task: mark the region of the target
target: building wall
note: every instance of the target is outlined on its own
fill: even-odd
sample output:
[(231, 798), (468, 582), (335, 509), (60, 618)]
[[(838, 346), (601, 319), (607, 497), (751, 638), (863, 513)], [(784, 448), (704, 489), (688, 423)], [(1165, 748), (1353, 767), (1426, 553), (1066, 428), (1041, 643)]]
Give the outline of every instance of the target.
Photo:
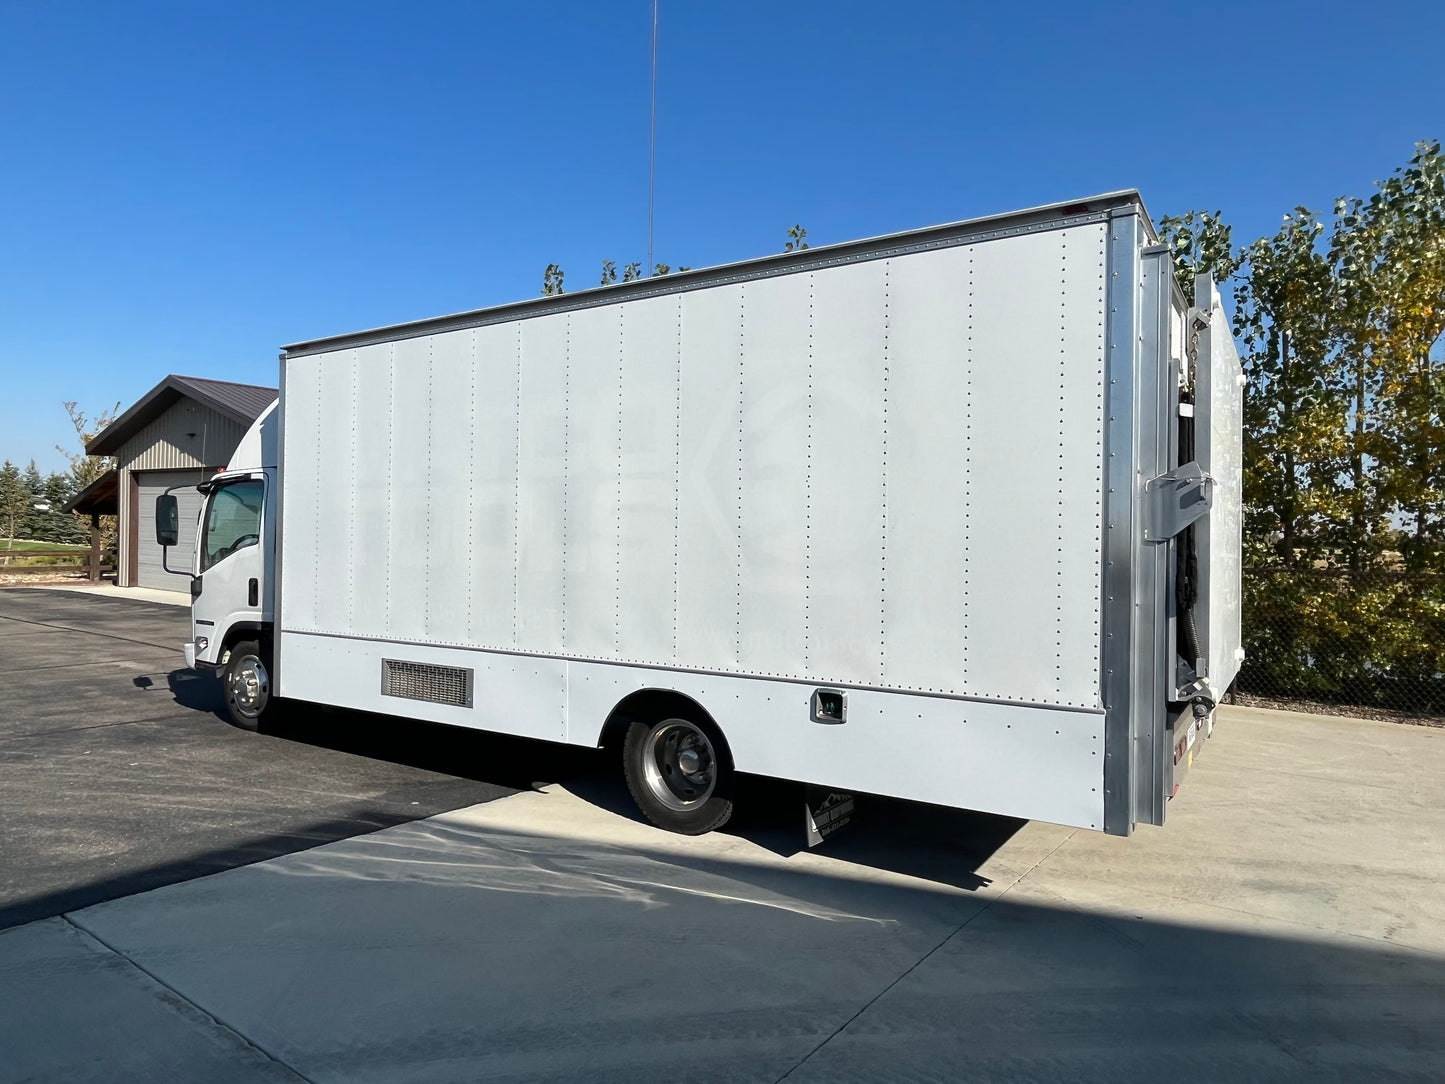
[(188, 398), (182, 398), (128, 440), (118, 454), (118, 465), (121, 470), (180, 469), (224, 465), (248, 428)]
[(120, 521), (117, 581), (121, 586), (134, 586), (138, 547), (154, 546), (154, 539), (140, 538), (138, 530), (139, 516), (136, 506), (136, 472), (159, 470), (170, 471), (192, 469), (213, 472), (224, 468), (248, 428), (184, 396), (128, 440), (117, 453), (119, 511)]

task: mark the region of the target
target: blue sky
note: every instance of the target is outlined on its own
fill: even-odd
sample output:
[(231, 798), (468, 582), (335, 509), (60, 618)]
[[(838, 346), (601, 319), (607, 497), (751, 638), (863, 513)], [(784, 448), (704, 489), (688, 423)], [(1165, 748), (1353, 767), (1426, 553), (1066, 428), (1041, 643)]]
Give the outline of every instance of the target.
[[(280, 344), (502, 302), (537, 293), (546, 263), (561, 262), (573, 287), (594, 284), (601, 259), (643, 260), (646, 244), (650, 3), (398, 3), (96, 4), (0, 1), (0, 456), (60, 468), (53, 445), (70, 437), (61, 401), (75, 398), (90, 412), (134, 400), (168, 372), (274, 384)], [(1137, 186), (1155, 216), (1199, 206), (1223, 210), (1242, 240), (1274, 230), (1281, 214), (1300, 202), (1326, 211), (1336, 194), (1360, 193), (1409, 157), (1415, 140), (1445, 136), (1445, 3), (1187, 4), (684, 3), (661, 0), (655, 260), (703, 266), (780, 250), (786, 227), (800, 221), (819, 244)]]

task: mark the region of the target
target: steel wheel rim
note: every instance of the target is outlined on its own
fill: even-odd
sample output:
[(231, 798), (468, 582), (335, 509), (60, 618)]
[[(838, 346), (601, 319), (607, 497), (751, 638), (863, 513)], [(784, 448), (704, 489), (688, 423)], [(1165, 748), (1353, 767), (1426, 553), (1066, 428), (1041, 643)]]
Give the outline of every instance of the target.
[(237, 710), (247, 718), (256, 717), (264, 708), (269, 695), (269, 677), (263, 662), (254, 656), (246, 656), (231, 667), (229, 677), (231, 696)]
[(676, 811), (687, 811), (705, 803), (712, 795), (717, 785), (717, 760), (712, 744), (706, 734), (694, 724), (682, 719), (670, 719), (655, 727), (648, 736), (643, 751), (643, 776), (650, 792), (663, 806)]

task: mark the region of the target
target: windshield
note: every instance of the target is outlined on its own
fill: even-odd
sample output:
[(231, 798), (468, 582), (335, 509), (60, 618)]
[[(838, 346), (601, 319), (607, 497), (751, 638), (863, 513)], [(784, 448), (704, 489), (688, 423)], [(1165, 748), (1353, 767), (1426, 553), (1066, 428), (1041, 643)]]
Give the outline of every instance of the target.
[(264, 496), (264, 482), (259, 479), (248, 479), (228, 484), (212, 492), (207, 506), (202, 547), (202, 572), (237, 550), (259, 543), (262, 505)]

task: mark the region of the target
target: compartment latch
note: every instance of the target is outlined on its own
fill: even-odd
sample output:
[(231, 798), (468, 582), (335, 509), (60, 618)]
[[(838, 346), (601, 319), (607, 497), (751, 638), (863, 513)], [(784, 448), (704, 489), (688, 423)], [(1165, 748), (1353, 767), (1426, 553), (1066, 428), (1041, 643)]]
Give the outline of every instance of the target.
[(1203, 471), (1197, 462), (1191, 462), (1146, 482), (1144, 489), (1144, 516), (1145, 540), (1151, 542), (1165, 542), (1177, 535), (1185, 528), (1208, 512), (1212, 505), (1215, 480)]

